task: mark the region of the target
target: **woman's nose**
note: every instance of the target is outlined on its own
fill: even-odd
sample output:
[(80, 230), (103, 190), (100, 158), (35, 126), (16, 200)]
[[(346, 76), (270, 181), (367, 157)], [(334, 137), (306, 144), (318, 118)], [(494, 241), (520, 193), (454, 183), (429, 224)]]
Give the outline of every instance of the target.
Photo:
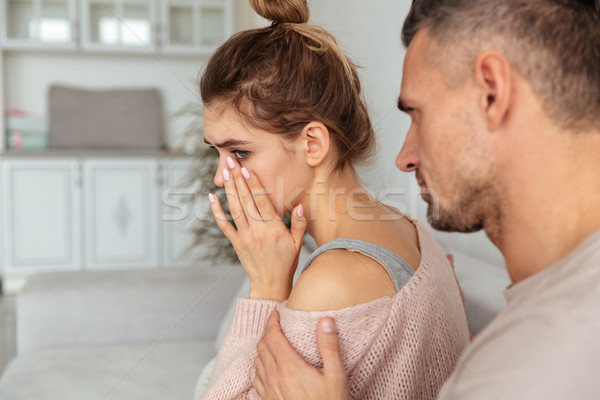
[(217, 168), (213, 181), (216, 186), (222, 188), (224, 185), (224, 180), (222, 171), (225, 166), (224, 160), (221, 158), (219, 158), (219, 162)]

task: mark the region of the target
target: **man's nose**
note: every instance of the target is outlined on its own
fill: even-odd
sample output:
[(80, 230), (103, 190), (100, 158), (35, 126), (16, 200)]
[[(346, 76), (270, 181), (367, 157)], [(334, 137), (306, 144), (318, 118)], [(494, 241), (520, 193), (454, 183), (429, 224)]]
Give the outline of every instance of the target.
[(401, 170), (405, 172), (411, 172), (415, 170), (420, 167), (419, 152), (419, 147), (416, 139), (414, 134), (409, 130), (403, 145), (396, 159), (396, 166)]

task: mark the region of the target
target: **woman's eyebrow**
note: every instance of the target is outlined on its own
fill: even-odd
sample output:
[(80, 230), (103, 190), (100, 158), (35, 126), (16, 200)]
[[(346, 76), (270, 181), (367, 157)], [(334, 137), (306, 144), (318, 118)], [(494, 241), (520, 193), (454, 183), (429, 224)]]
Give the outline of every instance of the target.
[(213, 144), (204, 139), (204, 141), (206, 144), (221, 148), (228, 147), (244, 146), (249, 144), (251, 142), (241, 140), (231, 139), (225, 141), (221, 143), (216, 144), (218, 143)]

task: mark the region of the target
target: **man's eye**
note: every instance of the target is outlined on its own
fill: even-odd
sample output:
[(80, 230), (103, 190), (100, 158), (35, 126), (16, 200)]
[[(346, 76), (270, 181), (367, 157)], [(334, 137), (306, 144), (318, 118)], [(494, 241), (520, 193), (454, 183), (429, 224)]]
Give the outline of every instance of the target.
[(249, 154), (249, 152), (248, 151), (238, 150), (232, 150), (232, 152), (238, 160), (246, 159)]

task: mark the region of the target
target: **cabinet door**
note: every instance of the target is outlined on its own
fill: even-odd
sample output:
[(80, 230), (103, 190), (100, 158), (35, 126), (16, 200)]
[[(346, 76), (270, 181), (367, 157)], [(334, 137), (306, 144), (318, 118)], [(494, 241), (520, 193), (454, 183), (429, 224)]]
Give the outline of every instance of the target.
[(124, 50), (130, 52), (137, 49), (143, 52), (150, 52), (149, 47), (156, 47), (156, 12), (155, 1), (141, 0), (84, 0), (82, 6), (82, 24), (83, 36), (82, 43), (83, 47), (98, 50)]
[(78, 161), (53, 161), (9, 160), (2, 163), (3, 178), (4, 252), (5, 273), (10, 274), (27, 274), (32, 272), (81, 269), (80, 249), (81, 221), (80, 211), (81, 207), (80, 170)]
[(85, 216), (86, 238), (86, 264), (88, 269), (141, 267), (158, 267), (157, 229), (159, 217), (158, 213), (157, 166), (156, 160), (86, 160), (84, 166), (85, 170), (84, 191), (86, 206)]
[(192, 230), (198, 219), (204, 213), (198, 212), (197, 207), (207, 207), (206, 202), (199, 201), (194, 202), (195, 185), (191, 183), (190, 177), (194, 164), (192, 160), (169, 160), (164, 162), (162, 169), (162, 179), (163, 183), (161, 229), (163, 240), (163, 251), (162, 264), (168, 267), (193, 265), (197, 257), (199, 249), (191, 249), (190, 247), (193, 243), (194, 235)]
[(161, 8), (162, 22), (161, 26), (162, 48), (166, 53), (210, 53), (220, 43), (227, 39), (233, 33), (233, 0), (161, 0)]
[(50, 46), (75, 48), (77, 40), (77, 13), (75, 0), (5, 0), (5, 4), (3, 30), (4, 45), (8, 47), (13, 46), (23, 48), (29, 47)]

